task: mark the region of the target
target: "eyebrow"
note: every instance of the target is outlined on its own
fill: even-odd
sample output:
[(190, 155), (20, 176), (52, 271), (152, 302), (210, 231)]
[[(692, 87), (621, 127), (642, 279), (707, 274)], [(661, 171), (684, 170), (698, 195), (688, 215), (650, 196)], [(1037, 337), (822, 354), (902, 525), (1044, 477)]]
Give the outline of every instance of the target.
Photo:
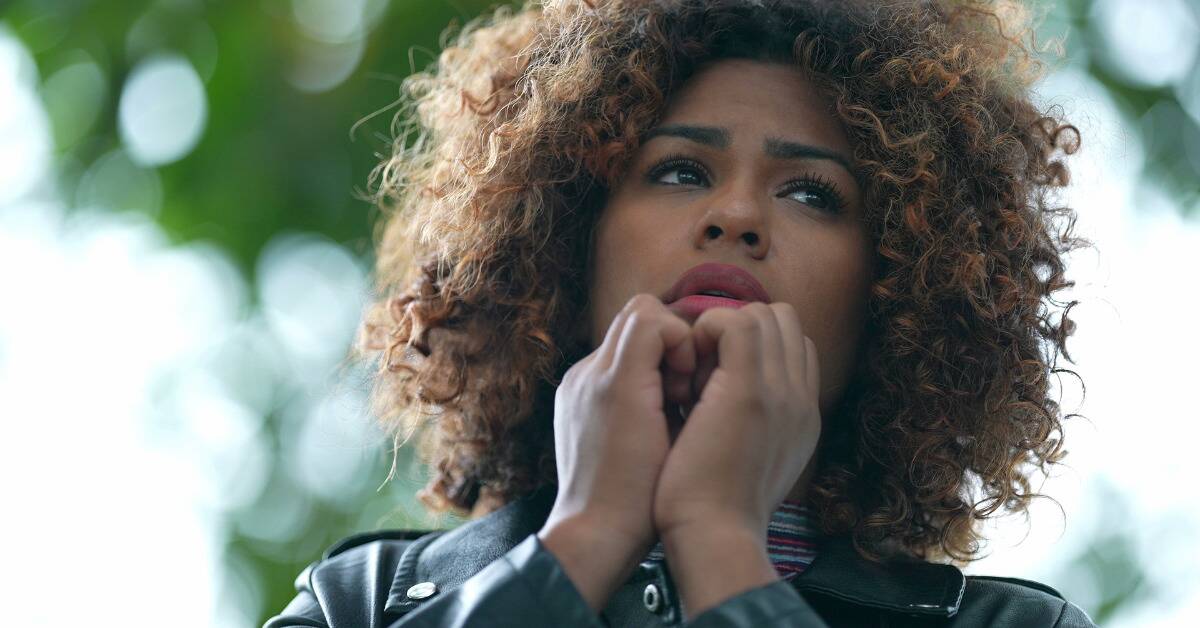
[[(770, 157), (782, 159), (821, 159), (834, 162), (841, 166), (850, 174), (857, 179), (856, 172), (849, 159), (842, 153), (823, 147), (784, 140), (776, 138), (768, 138), (764, 145), (764, 152)], [(681, 138), (715, 148), (724, 149), (730, 145), (729, 133), (725, 128), (691, 125), (671, 124), (658, 126), (649, 130), (644, 136), (643, 143), (657, 137), (665, 136)]]

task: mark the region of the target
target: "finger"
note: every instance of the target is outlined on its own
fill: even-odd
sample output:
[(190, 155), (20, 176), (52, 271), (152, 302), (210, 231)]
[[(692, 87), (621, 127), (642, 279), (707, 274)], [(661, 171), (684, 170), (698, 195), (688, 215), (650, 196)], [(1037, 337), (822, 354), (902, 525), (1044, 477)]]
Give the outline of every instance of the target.
[(681, 372), (670, 367), (664, 363), (661, 369), (663, 374), (663, 386), (664, 398), (670, 403), (683, 406), (691, 401), (692, 374)]
[(782, 334), (774, 309), (770, 305), (756, 302), (741, 308), (753, 316), (760, 322), (758, 328), (761, 347), (761, 352), (759, 358), (764, 380), (778, 386), (786, 387), (789, 382), (789, 369), (785, 356)]
[[(620, 372), (628, 372), (652, 369), (657, 370), (667, 353), (667, 348), (675, 348), (689, 336), (689, 329), (686, 322), (668, 310), (656, 297), (640, 294), (631, 299), (632, 308), (618, 343), (612, 366)], [(686, 366), (687, 350), (681, 350), (673, 358)]]
[[(691, 387), (692, 377), (696, 367), (696, 355), (691, 335), (690, 325), (686, 335), (681, 341), (674, 345), (666, 348), (662, 366), (664, 387), (664, 397), (670, 403), (681, 405), (691, 402)], [(687, 323), (680, 319), (686, 327)]]
[(606, 369), (612, 364), (622, 332), (628, 318), (629, 310), (628, 305), (618, 312), (609, 326), (604, 339), (597, 353), (597, 364), (599, 368)]
[(697, 358), (693, 340), (691, 327), (687, 322), (664, 307), (666, 312), (672, 320), (668, 320), (665, 324), (671, 327), (670, 331), (664, 335), (665, 348), (664, 353), (664, 361), (669, 370), (683, 376), (683, 381), (687, 381), (695, 370)]
[(761, 376), (761, 337), (758, 328), (761, 322), (752, 314), (747, 314), (731, 308), (713, 308), (703, 312), (697, 319), (692, 329), (698, 354), (707, 354), (716, 353), (717, 367), (728, 371), (741, 377), (756, 379)]
[(807, 345), (798, 314), (793, 306), (783, 302), (771, 304), (771, 308), (775, 315), (780, 331), (785, 360), (788, 366), (789, 382), (797, 386), (807, 386)]

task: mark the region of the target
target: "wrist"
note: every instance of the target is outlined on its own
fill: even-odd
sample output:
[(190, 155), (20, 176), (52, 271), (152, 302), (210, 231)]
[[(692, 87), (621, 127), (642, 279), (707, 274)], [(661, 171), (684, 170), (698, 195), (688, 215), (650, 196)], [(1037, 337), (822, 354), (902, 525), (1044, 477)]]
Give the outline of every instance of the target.
[[(678, 586), (687, 617), (691, 618), (743, 592), (778, 581), (779, 576), (767, 553), (765, 532), (742, 524), (736, 525), (690, 526), (676, 529), (663, 536), (663, 543), (668, 563)], [(720, 565), (720, 570), (714, 570), (712, 565)]]
[(556, 559), (594, 613), (602, 610), (609, 597), (631, 573), (645, 553), (645, 549), (638, 543), (588, 519), (579, 517), (549, 521), (537, 534), (542, 544)]
[(665, 552), (669, 555), (673, 553), (680, 556), (687, 555), (729, 553), (761, 555), (769, 563), (766, 551), (766, 531), (746, 524), (719, 524), (707, 525), (699, 524), (677, 527), (663, 533), (661, 538)]
[(746, 540), (751, 538), (761, 540), (765, 548), (767, 522), (725, 511), (697, 513), (685, 518), (680, 518), (668, 524), (658, 528), (659, 537), (665, 545), (671, 541), (681, 545), (685, 542), (697, 542), (720, 538)]

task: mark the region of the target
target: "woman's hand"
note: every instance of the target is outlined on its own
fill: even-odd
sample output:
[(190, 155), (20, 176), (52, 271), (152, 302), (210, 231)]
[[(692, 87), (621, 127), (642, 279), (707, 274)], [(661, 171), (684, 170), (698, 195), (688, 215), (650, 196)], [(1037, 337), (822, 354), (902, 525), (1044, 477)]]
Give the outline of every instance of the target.
[[(705, 368), (698, 373), (700, 397), (691, 410), (663, 465), (654, 502), (654, 521), (690, 613), (698, 612), (735, 592), (768, 582), (777, 577), (765, 554), (765, 534), (772, 513), (786, 497), (813, 456), (821, 431), (818, 358), (814, 343), (803, 334), (795, 307), (785, 303), (751, 303), (739, 309), (714, 308), (701, 313), (691, 331), (699, 361), (710, 363), (715, 355), (716, 365), (704, 383)], [(702, 578), (703, 568), (711, 572), (712, 559), (722, 560), (723, 578)], [(708, 564), (692, 570), (688, 562)]]
[(665, 386), (660, 367), (664, 362), (674, 381), (688, 382), (696, 364), (689, 325), (652, 296), (639, 293), (615, 316), (600, 347), (570, 368), (556, 391), (554, 429), (559, 486), (556, 501), (539, 537), (558, 560), (594, 611), (599, 609), (656, 540), (653, 510), (656, 481), (670, 448), (667, 417), (664, 411)]

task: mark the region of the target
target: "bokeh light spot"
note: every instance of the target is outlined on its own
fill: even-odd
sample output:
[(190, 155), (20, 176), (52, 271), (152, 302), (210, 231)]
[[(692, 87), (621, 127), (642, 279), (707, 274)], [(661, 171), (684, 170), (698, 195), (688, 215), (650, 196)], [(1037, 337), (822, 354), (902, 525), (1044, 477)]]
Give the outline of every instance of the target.
[(84, 53), (80, 52), (82, 59), (58, 70), (46, 79), (42, 87), (42, 98), (53, 126), (56, 143), (60, 149), (70, 147), (85, 136), (99, 117), (107, 90), (106, 79), (99, 66)]
[(277, 237), (268, 244), (260, 257), (256, 271), (263, 314), (273, 333), (280, 341), (295, 375), (302, 378), (324, 378), (336, 363), (343, 358), (356, 329), (359, 316), (366, 301), (366, 270), (344, 247), (319, 236), (291, 234)]
[(316, 93), (330, 90), (345, 81), (353, 72), (361, 60), (365, 49), (365, 43), (361, 38), (339, 43), (332, 43), (301, 38), (294, 51), (293, 63), (286, 75), (289, 82), (301, 92)]
[(151, 57), (135, 67), (125, 85), (119, 104), (119, 131), (131, 157), (139, 165), (156, 166), (176, 161), (190, 152), (200, 139), (206, 122), (207, 105), (203, 86), (199, 76), (188, 60), (177, 55)]
[(135, 211), (155, 216), (161, 206), (162, 194), (161, 184), (156, 171), (136, 165), (125, 152), (118, 149), (102, 156), (81, 175), (75, 198), (76, 206), (118, 211)]
[(336, 43), (362, 37), (364, 22), (364, 0), (292, 0), (292, 14), (298, 26), (311, 37), (327, 42)]
[(51, 150), (49, 124), (45, 113), (33, 91), (36, 74), (33, 63), (25, 49), (4, 26), (0, 23), (0, 206), (24, 196), (40, 182), (48, 169)]
[(1152, 4), (1137, 0), (1100, 0), (1092, 6), (1092, 16), (1105, 44), (1096, 50), (1102, 60), (1129, 81), (1150, 86), (1160, 86), (1176, 82), (1185, 76), (1195, 58), (1200, 39), (1196, 18), (1191, 9), (1180, 0), (1158, 0)]

